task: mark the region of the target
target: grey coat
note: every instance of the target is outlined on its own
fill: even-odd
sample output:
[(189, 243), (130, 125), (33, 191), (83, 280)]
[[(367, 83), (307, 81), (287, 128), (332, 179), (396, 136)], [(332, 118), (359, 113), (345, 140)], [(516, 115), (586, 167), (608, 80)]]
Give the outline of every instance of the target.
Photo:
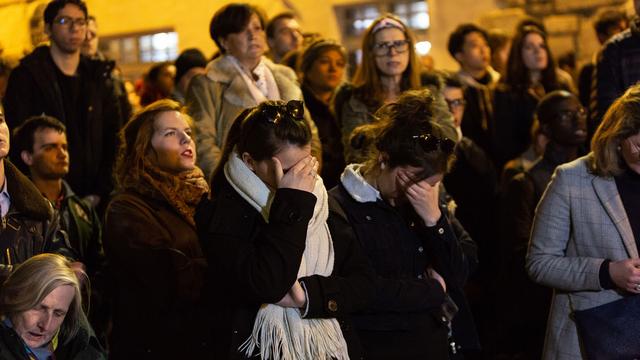
[[(197, 75), (191, 81), (186, 96), (186, 104), (195, 123), (196, 136), (197, 164), (209, 179), (219, 161), (227, 134), (237, 116), (245, 109), (257, 106), (247, 86), (228, 57), (222, 56), (207, 64), (207, 75)], [(285, 66), (276, 64), (265, 58), (265, 64), (272, 73), (278, 88), (282, 101), (303, 100), (302, 93), (293, 70)], [(321, 145), (317, 129), (310, 116), (308, 111), (305, 111), (305, 118), (311, 127), (312, 135), (312, 154), (321, 160)]]
[(614, 290), (603, 290), (599, 278), (599, 269), (605, 258), (614, 261), (638, 257), (638, 251), (630, 224), (613, 178), (605, 178), (593, 175), (588, 170), (591, 159), (591, 154), (557, 168), (537, 208), (526, 263), (527, 271), (534, 281), (553, 288), (554, 292), (547, 329), (543, 359), (583, 359), (574, 321), (570, 317), (572, 310), (588, 309), (619, 299), (623, 296)]

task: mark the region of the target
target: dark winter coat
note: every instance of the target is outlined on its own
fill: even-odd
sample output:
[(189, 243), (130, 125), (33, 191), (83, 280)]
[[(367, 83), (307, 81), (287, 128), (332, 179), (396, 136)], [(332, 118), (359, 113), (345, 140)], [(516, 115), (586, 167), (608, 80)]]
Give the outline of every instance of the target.
[(11, 271), (13, 266), (21, 263), (35, 255), (48, 252), (61, 254), (71, 259), (77, 258), (68, 243), (65, 235), (59, 231), (58, 215), (29, 179), (25, 176), (8, 160), (4, 158), (4, 167), (7, 190), (10, 196), (11, 204), (7, 214), (1, 221), (0, 242), (0, 285)]
[(440, 284), (425, 275), (426, 267), (431, 266), (444, 278), (450, 295), (459, 308), (453, 326), (457, 344), (462, 348), (477, 349), (479, 345), (474, 323), (462, 289), (468, 275), (477, 262), (475, 245), (455, 218), (450, 218), (444, 214), (448, 212), (445, 205), (442, 209), (443, 215), (435, 226), (427, 228), (410, 207), (394, 208), (381, 200), (374, 202), (357, 202), (341, 184), (330, 191), (330, 196), (341, 205), (349, 221), (345, 226), (354, 231), (360, 244), (369, 258), (376, 272), (376, 296), (367, 310), (354, 316), (354, 322), (363, 346), (365, 359), (395, 359), (401, 354), (402, 359), (448, 359), (447, 325), (442, 312), (445, 294)]
[(195, 227), (190, 224), (161, 196), (144, 196), (131, 189), (115, 196), (107, 208), (104, 230), (104, 244), (113, 285), (113, 328), (110, 341), (110, 359), (209, 358), (206, 351), (208, 336), (204, 307), (201, 296), (207, 265), (199, 243)]
[(361, 359), (360, 345), (350, 320), (350, 313), (364, 308), (373, 294), (373, 272), (349, 229), (345, 227), (345, 220), (339, 209), (331, 204), (328, 223), (331, 233), (335, 257), (333, 272), (329, 277), (314, 275), (296, 279), (305, 246), (308, 223), (312, 216), (316, 199), (313, 194), (293, 189), (277, 189), (270, 209), (269, 222), (233, 189), (225, 179), (214, 186), (218, 194), (213, 202), (198, 210), (197, 223), (210, 265), (208, 282), (209, 298), (208, 302), (213, 311), (210, 323), (213, 330), (214, 348), (214, 359), (242, 359), (246, 357), (237, 350), (251, 334), (256, 316), (261, 304), (279, 302), (298, 279), (306, 287), (309, 310), (305, 318), (337, 318), (346, 341), (351, 359)]

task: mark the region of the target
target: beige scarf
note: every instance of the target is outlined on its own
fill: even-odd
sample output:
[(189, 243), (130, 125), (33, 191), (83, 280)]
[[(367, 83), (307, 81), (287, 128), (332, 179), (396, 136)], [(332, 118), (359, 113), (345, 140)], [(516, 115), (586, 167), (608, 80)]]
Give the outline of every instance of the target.
[[(263, 304), (259, 310), (254, 323), (252, 334), (239, 349), (247, 356), (252, 356), (255, 350), (259, 349), (261, 358), (278, 360), (317, 359), (349, 359), (346, 343), (337, 319), (302, 319), (299, 309), (282, 307), (274, 304)], [(334, 251), (331, 237), (327, 223), (328, 213), (328, 196), (321, 178), (317, 177), (313, 193), (317, 198), (312, 219), (309, 222), (305, 247), (297, 278), (313, 275), (331, 276), (334, 264)], [(260, 213), (268, 223), (269, 211), (274, 193), (258, 178), (234, 152), (224, 168), (225, 176), (233, 188)]]

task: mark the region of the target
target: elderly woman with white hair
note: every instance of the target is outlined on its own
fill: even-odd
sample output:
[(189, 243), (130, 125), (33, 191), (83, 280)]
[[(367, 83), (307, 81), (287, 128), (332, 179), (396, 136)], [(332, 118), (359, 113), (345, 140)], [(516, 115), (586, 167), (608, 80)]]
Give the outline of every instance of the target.
[(81, 359), (105, 359), (105, 354), (88, 323), (82, 309), (82, 299), (79, 281), (69, 261), (62, 256), (54, 254), (39, 254), (20, 264), (3, 284), (0, 294), (0, 359), (10, 360)]

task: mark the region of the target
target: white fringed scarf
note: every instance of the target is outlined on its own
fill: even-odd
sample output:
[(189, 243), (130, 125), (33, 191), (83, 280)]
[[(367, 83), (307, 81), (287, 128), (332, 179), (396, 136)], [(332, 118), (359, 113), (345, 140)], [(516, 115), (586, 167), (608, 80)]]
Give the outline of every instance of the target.
[[(244, 352), (246, 356), (252, 356), (255, 350), (259, 349), (261, 358), (277, 360), (320, 359), (328, 359), (349, 360), (347, 345), (337, 319), (302, 319), (299, 309), (282, 307), (274, 304), (263, 304), (258, 311), (251, 336), (240, 346), (239, 351)], [(317, 199), (313, 215), (308, 226), (306, 243), (298, 273), (298, 278), (312, 275), (331, 276), (334, 264), (334, 250), (327, 222), (328, 214), (328, 195), (321, 178), (317, 176), (313, 192)], [(234, 151), (225, 166), (224, 173), (231, 186), (268, 221), (270, 208), (274, 195), (269, 189), (246, 165)]]

